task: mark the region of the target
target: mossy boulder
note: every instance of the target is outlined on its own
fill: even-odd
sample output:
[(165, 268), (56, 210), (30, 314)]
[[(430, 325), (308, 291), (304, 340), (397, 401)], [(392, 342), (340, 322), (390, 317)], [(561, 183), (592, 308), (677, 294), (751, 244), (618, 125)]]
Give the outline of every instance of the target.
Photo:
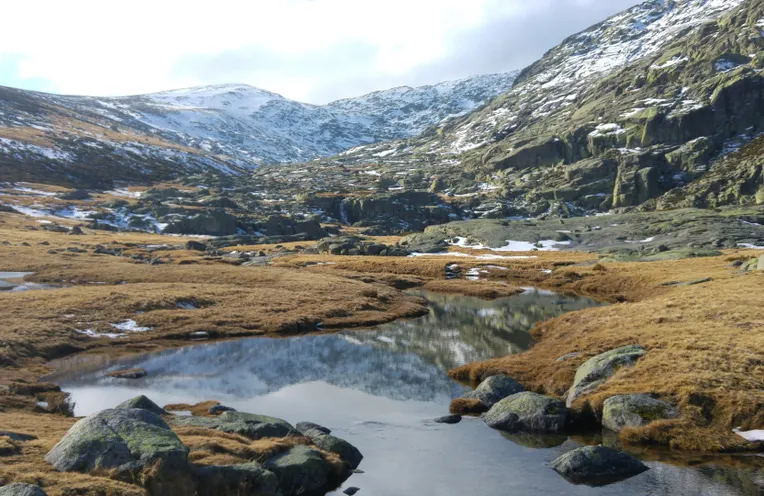
[(241, 435), (254, 440), (265, 438), (280, 438), (292, 435), (299, 435), (298, 431), (286, 421), (273, 417), (239, 412), (227, 411), (217, 417), (176, 417), (172, 419), (172, 423), (177, 426), (202, 428), (219, 430), (219, 431)]
[(658, 420), (678, 417), (678, 411), (670, 404), (646, 394), (633, 394), (631, 395), (620, 395), (609, 398), (604, 402), (602, 416), (602, 425), (610, 430), (618, 432), (625, 427), (640, 427)]
[[(337, 475), (334, 471), (334, 467), (327, 462), (318, 450), (302, 445), (298, 445), (269, 459), (263, 464), (265, 468), (275, 474), (279, 482), (279, 486), (284, 496), (321, 496), (342, 482), (342, 477)], [(350, 474), (349, 470), (344, 478)]]
[(257, 463), (246, 463), (248, 464), (203, 466), (194, 467), (193, 478), (196, 484), (197, 495), (233, 496), (249, 495), (254, 496), (275, 496), (280, 495), (278, 479), (275, 474), (267, 470)]
[(638, 345), (629, 345), (603, 353), (591, 358), (579, 367), (576, 373), (573, 384), (568, 393), (567, 400), (567, 405), (569, 408), (577, 398), (590, 392), (602, 384), (620, 368), (626, 366), (630, 366), (647, 352), (644, 348)]
[(507, 397), (495, 404), (483, 417), (486, 424), (493, 428), (510, 432), (523, 431), (549, 433), (558, 433), (563, 432), (567, 418), (568, 411), (565, 405), (559, 400), (531, 392), (521, 392)]
[(188, 456), (189, 451), (165, 422), (158, 416), (146, 410), (129, 408), (105, 410), (78, 421), (50, 451), (44, 458), (57, 470), (64, 472), (92, 472), (98, 470), (112, 470), (116, 478), (124, 480), (146, 479), (146, 488), (153, 494), (193, 494), (189, 473)]
[(475, 390), (465, 393), (461, 398), (468, 399), (475, 399), (479, 400), (486, 410), (490, 408), (501, 400), (511, 395), (518, 393), (523, 392), (524, 388), (518, 382), (506, 375), (501, 374), (489, 377), (482, 381)]
[(39, 486), (23, 483), (13, 483), (0, 488), (0, 496), (48, 496)]
[(602, 486), (632, 477), (649, 470), (643, 463), (626, 453), (602, 446), (585, 446), (564, 454), (553, 461), (551, 467), (568, 481), (577, 484), (584, 484), (592, 486)]

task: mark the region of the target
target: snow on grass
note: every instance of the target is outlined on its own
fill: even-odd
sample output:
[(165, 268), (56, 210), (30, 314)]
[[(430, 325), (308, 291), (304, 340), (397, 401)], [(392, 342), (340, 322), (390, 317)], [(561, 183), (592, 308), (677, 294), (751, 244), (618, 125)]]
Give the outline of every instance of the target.
[(93, 338), (99, 338), (103, 337), (111, 339), (126, 337), (124, 334), (118, 333), (99, 333), (91, 329), (87, 329), (83, 330), (75, 329), (75, 332)]
[(109, 324), (110, 326), (123, 332), (145, 332), (150, 331), (154, 328), (148, 327), (144, 327), (138, 326), (137, 322), (131, 319), (128, 319), (122, 322)]
[(760, 250), (758, 249), (764, 250), (764, 246), (752, 244), (750, 243), (739, 243), (736, 245), (740, 248), (753, 249), (755, 249)]
[(448, 257), (469, 258), (477, 260), (516, 260), (533, 259), (538, 258), (535, 256), (504, 256), (491, 254), (473, 255), (465, 253), (457, 252), (429, 253), (424, 253), (414, 252), (409, 255), (409, 257)]
[(591, 137), (622, 134), (626, 132), (621, 126), (616, 123), (607, 123), (598, 125), (595, 130), (588, 134)]
[(642, 240), (636, 241), (625, 241), (628, 243), (635, 243), (633, 244), (640, 243), (649, 243), (655, 240), (655, 237), (649, 237), (647, 238)]
[(457, 237), (454, 242), (448, 243), (454, 246), (465, 248), (479, 250), (488, 250), (496, 252), (514, 252), (537, 251), (559, 251), (558, 245), (563, 246), (572, 244), (570, 241), (566, 241), (542, 240), (536, 243), (521, 241), (506, 240), (507, 245), (499, 248), (491, 248), (481, 244), (469, 245), (467, 238), (461, 237)]
[(144, 193), (140, 192), (132, 192), (126, 189), (118, 188), (110, 191), (106, 191), (105, 193), (114, 196), (130, 198), (139, 198)]
[(680, 64), (689, 60), (686, 56), (674, 56), (673, 58), (661, 64), (655, 64), (651, 66), (651, 69), (662, 69), (671, 67)]
[(738, 429), (734, 429), (733, 432), (744, 439), (750, 442), (755, 442), (760, 441), (764, 442), (764, 430), (760, 429), (761, 430), (741, 431)]

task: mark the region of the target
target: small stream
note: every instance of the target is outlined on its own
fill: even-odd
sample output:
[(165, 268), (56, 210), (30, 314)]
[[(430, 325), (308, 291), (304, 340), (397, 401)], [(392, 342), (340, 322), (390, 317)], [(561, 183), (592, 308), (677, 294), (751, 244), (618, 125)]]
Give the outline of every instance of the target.
[[(429, 301), (430, 313), (420, 319), (390, 323), (371, 330), (278, 339), (258, 338), (203, 344), (114, 360), (103, 357), (77, 356), (57, 363), (56, 372), (48, 378), (73, 395), (76, 415), (89, 415), (142, 393), (159, 404), (190, 403), (214, 399), (239, 410), (284, 418), (293, 423), (306, 420), (323, 424), (359, 448), (365, 457), (360, 468), (365, 472), (351, 477), (344, 486), (360, 486), (362, 495), (462, 496), (466, 494), (516, 495), (758, 495), (764, 493), (764, 457), (684, 458), (684, 464), (676, 464), (675, 455), (657, 452), (640, 452), (651, 470), (626, 481), (600, 488), (570, 485), (546, 465), (564, 452), (585, 443), (602, 441), (596, 434), (589, 439), (502, 434), (487, 427), (480, 419), (468, 418), (453, 426), (437, 424), (431, 420), (447, 413), (450, 400), (467, 389), (447, 377), (447, 370), (468, 362), (525, 351), (533, 344), (528, 331), (535, 323), (566, 312), (598, 305), (592, 300), (533, 290), (516, 296), (490, 301), (467, 297), (419, 293)], [(103, 373), (126, 368), (145, 368), (149, 376), (135, 380), (107, 378)]]

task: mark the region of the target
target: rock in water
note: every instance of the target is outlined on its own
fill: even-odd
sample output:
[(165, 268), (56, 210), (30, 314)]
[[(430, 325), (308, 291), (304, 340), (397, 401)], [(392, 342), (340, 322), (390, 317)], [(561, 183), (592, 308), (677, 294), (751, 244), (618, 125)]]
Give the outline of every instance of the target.
[(656, 420), (678, 417), (678, 411), (670, 404), (652, 397), (646, 394), (634, 394), (609, 397), (603, 404), (602, 425), (611, 430), (617, 432), (624, 427), (638, 427), (646, 425)]
[(331, 434), (331, 430), (321, 425), (310, 422), (300, 422), (296, 424), (296, 429), (301, 433), (305, 434), (306, 431), (315, 430), (321, 432), (325, 434)]
[(188, 449), (160, 417), (146, 410), (138, 409), (112, 409), (99, 412), (77, 422), (44, 458), (57, 470), (64, 472), (91, 472), (97, 470), (113, 470), (117, 478), (131, 481), (150, 475), (145, 485), (151, 494), (192, 494), (188, 463)]
[(302, 433), (309, 438), (316, 446), (325, 451), (337, 454), (348, 466), (350, 470), (356, 469), (360, 464), (364, 457), (357, 448), (348, 442), (344, 440), (317, 430), (308, 430)]
[(239, 496), (243, 495), (258, 496), (279, 496), (278, 480), (275, 474), (265, 469), (257, 463), (235, 465), (219, 466), (199, 466), (194, 469), (193, 476), (196, 486), (198, 495), (203, 496), (208, 495), (213, 496)]
[(343, 493), (349, 496), (353, 496), (354, 495), (361, 490), (359, 489), (361, 488), (353, 487), (349, 487), (343, 491)]
[(236, 409), (222, 405), (214, 405), (208, 409), (208, 413), (213, 414), (217, 414), (227, 412), (236, 412)]
[(592, 486), (600, 486), (605, 485), (629, 478), (649, 470), (643, 463), (628, 454), (602, 446), (586, 446), (564, 454), (552, 462), (551, 467), (568, 481), (577, 484), (584, 484)]
[(13, 483), (0, 488), (0, 496), (47, 496), (43, 490), (37, 486), (24, 483)]
[(109, 377), (121, 379), (139, 379), (147, 376), (149, 374), (145, 369), (139, 368), (132, 369), (120, 370), (106, 373), (105, 376)]
[(264, 467), (275, 474), (279, 482), (279, 487), (284, 496), (315, 496), (324, 495), (330, 488), (333, 467), (324, 460), (319, 451), (303, 445), (296, 445), (288, 450), (273, 457), (264, 463)]
[(567, 401), (567, 406), (570, 407), (576, 398), (593, 390), (603, 383), (621, 367), (633, 365), (632, 364), (647, 352), (645, 349), (638, 345), (629, 345), (600, 354), (591, 358), (579, 367), (576, 373), (573, 384), (568, 394)]
[(144, 394), (123, 402), (115, 407), (117, 409), (139, 409), (148, 411), (157, 415), (169, 415), (167, 411), (160, 407), (147, 397)]
[(455, 424), (459, 423), (462, 419), (462, 416), (457, 414), (453, 414), (455, 415), (451, 415), (440, 417), (434, 420), (434, 422), (438, 423), (447, 424)]
[(474, 390), (464, 394), (461, 398), (468, 399), (478, 399), (486, 409), (490, 409), (494, 404), (511, 395), (523, 392), (524, 388), (518, 382), (506, 375), (496, 375), (487, 378), (481, 382), (479, 386)]
[(495, 404), (483, 417), (486, 424), (493, 428), (512, 432), (521, 431), (548, 433), (561, 433), (564, 429), (568, 412), (564, 404), (558, 400), (531, 392), (522, 392), (507, 397)]

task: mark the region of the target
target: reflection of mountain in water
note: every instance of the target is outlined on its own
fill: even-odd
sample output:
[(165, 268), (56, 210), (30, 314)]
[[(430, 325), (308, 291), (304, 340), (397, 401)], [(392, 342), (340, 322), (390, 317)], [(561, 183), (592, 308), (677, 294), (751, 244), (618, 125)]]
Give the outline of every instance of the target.
[[(74, 362), (49, 379), (65, 387), (117, 384), (124, 387), (149, 388), (167, 392), (192, 393), (197, 396), (220, 398), (222, 394), (241, 399), (267, 394), (295, 384), (319, 381), (397, 400), (431, 401), (438, 397), (454, 397), (463, 389), (446, 377), (446, 369), (471, 361), (519, 352), (528, 348), (530, 340), (527, 330), (536, 322), (570, 310), (591, 306), (593, 301), (581, 298), (568, 298), (548, 293), (527, 292), (521, 295), (489, 302), (473, 298), (423, 294), (430, 302), (430, 314), (420, 319), (389, 324), (370, 331), (347, 332), (334, 335), (308, 336), (285, 339), (257, 338), (188, 347), (119, 360), (115, 363), (97, 361), (89, 364)], [(144, 368), (150, 373), (146, 378), (127, 382), (103, 377), (105, 369)]]
[(241, 399), (272, 393), (290, 385), (316, 381), (323, 381), (337, 386), (355, 389), (377, 396), (384, 396), (392, 399), (430, 401), (439, 396), (451, 397), (460, 394), (462, 388), (448, 378), (442, 369), (425, 361), (413, 354), (396, 353), (350, 342), (338, 335), (325, 335), (284, 339), (254, 338), (182, 348), (121, 360), (110, 365), (109, 370), (138, 367), (150, 372), (147, 378), (132, 381), (116, 380), (103, 377), (103, 369), (86, 372), (79, 368), (50, 378), (64, 388), (88, 385), (116, 383), (123, 386), (179, 393), (192, 393), (200, 398), (211, 397), (221, 399), (225, 396)]
[(427, 293), (418, 293), (429, 301), (430, 314), (417, 320), (400, 321), (378, 327), (375, 332), (349, 332), (343, 334), (348, 340), (398, 352), (414, 353), (444, 369), (449, 369), (471, 362), (525, 351), (532, 345), (528, 330), (535, 324), (569, 311), (577, 310), (597, 305), (595, 301), (585, 298), (563, 296), (549, 292), (527, 291), (521, 295), (489, 301), (475, 298)]

